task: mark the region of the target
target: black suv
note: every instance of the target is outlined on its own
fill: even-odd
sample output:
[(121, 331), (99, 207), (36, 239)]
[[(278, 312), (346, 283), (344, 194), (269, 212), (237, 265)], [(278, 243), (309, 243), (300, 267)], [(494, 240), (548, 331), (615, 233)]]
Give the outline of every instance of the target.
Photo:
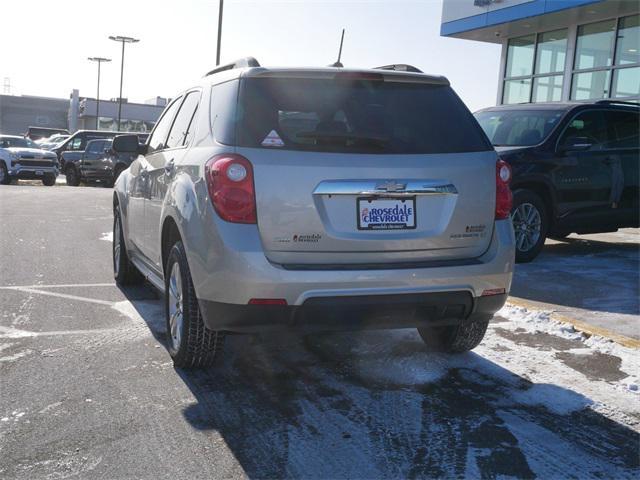
[(616, 231), (620, 228), (639, 226), (639, 130), (640, 106), (629, 102), (604, 100), (593, 103), (568, 103), (522, 104), (488, 108), (474, 113), (501, 158), (511, 165), (513, 172), (512, 188), (514, 196), (512, 217), (517, 243), (516, 261), (528, 262), (534, 259), (542, 248), (546, 237), (563, 238), (572, 233), (584, 234)]
[(61, 169), (64, 173), (64, 163), (66, 159), (61, 155), (65, 152), (83, 152), (85, 149), (88, 141), (96, 139), (112, 139), (117, 135), (122, 134), (122, 132), (88, 130), (80, 130), (77, 131), (62, 143), (52, 150), (52, 151), (56, 153), (60, 162)]
[(85, 151), (62, 154), (65, 159), (65, 171), (67, 186), (78, 186), (81, 181), (88, 182), (92, 182), (99, 181), (108, 187), (112, 187), (118, 177), (131, 163), (137, 156), (137, 154), (129, 153), (115, 152), (112, 148), (113, 139), (95, 139), (88, 142)]

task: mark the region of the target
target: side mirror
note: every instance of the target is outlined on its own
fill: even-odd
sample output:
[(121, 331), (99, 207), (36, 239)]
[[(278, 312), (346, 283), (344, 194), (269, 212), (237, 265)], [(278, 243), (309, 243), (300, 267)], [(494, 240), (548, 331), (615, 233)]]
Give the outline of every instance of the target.
[(118, 135), (113, 139), (112, 148), (116, 153), (123, 153), (136, 154), (139, 152), (138, 139), (137, 135), (127, 134), (122, 135)]
[(593, 145), (592, 140), (587, 137), (569, 137), (560, 147), (560, 151), (564, 152), (575, 151), (585, 151), (590, 149)]

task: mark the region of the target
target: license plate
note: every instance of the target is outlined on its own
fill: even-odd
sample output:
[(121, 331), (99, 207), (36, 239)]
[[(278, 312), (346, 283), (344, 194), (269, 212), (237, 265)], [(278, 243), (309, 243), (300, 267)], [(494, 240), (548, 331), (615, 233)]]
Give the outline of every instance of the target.
[(36, 170), (35, 174), (38, 176), (42, 176), (44, 172), (41, 170)]
[(391, 230), (416, 229), (415, 198), (357, 198), (358, 230)]

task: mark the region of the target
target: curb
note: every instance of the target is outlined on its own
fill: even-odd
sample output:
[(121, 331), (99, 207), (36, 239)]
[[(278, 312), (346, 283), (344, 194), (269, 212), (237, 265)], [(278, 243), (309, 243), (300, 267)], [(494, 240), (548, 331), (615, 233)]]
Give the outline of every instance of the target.
[[(607, 338), (625, 347), (635, 349), (640, 349), (640, 340), (618, 334), (607, 329), (588, 324), (569, 316), (551, 311), (549, 316), (554, 320), (563, 323), (572, 325), (577, 330), (591, 336), (595, 335)], [(525, 308), (538, 311), (546, 309), (542, 306), (514, 297), (508, 297), (507, 305)]]

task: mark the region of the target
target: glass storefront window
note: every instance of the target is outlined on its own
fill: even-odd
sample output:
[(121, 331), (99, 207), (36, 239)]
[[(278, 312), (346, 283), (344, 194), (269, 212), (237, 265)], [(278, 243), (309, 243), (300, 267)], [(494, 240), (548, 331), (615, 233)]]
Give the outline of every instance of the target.
[(611, 66), (612, 60), (616, 29), (616, 20), (610, 20), (581, 26), (578, 29), (578, 34), (575, 63), (575, 69), (579, 70)]
[(571, 93), (571, 100), (584, 100), (606, 98), (609, 96), (610, 70), (597, 71), (573, 74), (573, 79)]
[(506, 104), (525, 103), (529, 102), (531, 87), (531, 78), (525, 78), (527, 79), (513, 80), (508, 80), (504, 82), (503, 103)]
[(535, 50), (535, 35), (528, 36), (509, 39), (507, 55), (506, 77), (515, 77), (531, 75), (533, 67), (533, 62)]
[[(576, 52), (575, 67), (572, 80), (571, 99), (578, 100), (590, 100), (609, 97), (614, 98), (631, 98), (640, 96), (640, 15), (633, 15), (612, 20), (579, 26)], [(615, 50), (615, 59), (612, 57)]]
[(539, 74), (563, 72), (565, 67), (565, 63), (567, 43), (567, 29), (543, 33), (539, 35), (538, 40), (536, 59), (535, 73)]
[(634, 97), (640, 96), (640, 67), (634, 67), (630, 68), (615, 69), (614, 73), (614, 78), (611, 97), (615, 98)]
[(618, 41), (616, 49), (616, 54), (615, 65), (624, 65), (640, 63), (640, 15), (636, 15), (627, 17), (621, 19), (617, 37)]
[(553, 75), (555, 76), (536, 77), (534, 78), (533, 89), (532, 102), (554, 102), (561, 101), (562, 95), (563, 75)]

